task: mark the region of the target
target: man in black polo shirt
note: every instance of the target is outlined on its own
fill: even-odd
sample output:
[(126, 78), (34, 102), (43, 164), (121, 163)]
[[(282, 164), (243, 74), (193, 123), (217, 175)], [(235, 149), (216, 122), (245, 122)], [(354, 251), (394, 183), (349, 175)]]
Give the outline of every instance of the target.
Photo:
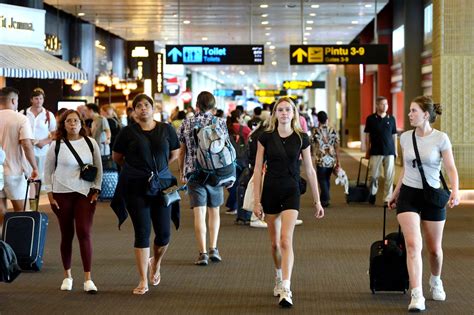
[(366, 158), (370, 160), (370, 168), (369, 172), (370, 176), (370, 184), (369, 188), (370, 192), (369, 202), (374, 205), (378, 188), (378, 179), (381, 167), (383, 164), (385, 181), (384, 190), (384, 204), (390, 200), (393, 191), (394, 173), (394, 163), (397, 152), (396, 142), (397, 136), (396, 123), (394, 117), (387, 114), (388, 104), (387, 99), (380, 95), (376, 100), (376, 112), (367, 117), (364, 131), (366, 134)]

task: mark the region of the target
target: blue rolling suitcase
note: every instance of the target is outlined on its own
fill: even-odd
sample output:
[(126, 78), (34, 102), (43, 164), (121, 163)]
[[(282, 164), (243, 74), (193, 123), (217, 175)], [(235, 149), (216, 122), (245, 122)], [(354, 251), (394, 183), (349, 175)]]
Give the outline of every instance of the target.
[(104, 170), (101, 188), (101, 192), (99, 196), (99, 200), (101, 201), (106, 200), (110, 200), (113, 198), (116, 188), (118, 180), (118, 172), (115, 170)]
[[(43, 263), (43, 258), (48, 222), (47, 214), (39, 212), (36, 206), (36, 211), (20, 212), (9, 212), (5, 215), (2, 239), (11, 246), (17, 257), (18, 263), (22, 270), (30, 270), (37, 271), (41, 270)], [(41, 181), (37, 180), (32, 181), (28, 180), (28, 187), (33, 183), (37, 187), (35, 198), (38, 207), (41, 184)], [(28, 188), (27, 189), (24, 206), (24, 210), (28, 201)]]

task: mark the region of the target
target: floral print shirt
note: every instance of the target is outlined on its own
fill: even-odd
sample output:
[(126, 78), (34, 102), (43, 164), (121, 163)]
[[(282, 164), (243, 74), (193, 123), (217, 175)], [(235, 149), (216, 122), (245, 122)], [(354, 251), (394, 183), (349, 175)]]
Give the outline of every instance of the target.
[(337, 161), (336, 154), (336, 147), (339, 143), (339, 138), (336, 130), (328, 126), (320, 126), (315, 129), (315, 134), (313, 135), (313, 139), (315, 151), (316, 161), (316, 165), (320, 167), (330, 168), (334, 167)]

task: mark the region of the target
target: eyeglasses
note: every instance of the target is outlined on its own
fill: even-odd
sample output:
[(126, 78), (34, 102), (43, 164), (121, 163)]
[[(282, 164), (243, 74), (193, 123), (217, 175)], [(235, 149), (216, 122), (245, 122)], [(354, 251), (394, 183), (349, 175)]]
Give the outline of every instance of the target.
[(74, 123), (75, 124), (80, 124), (81, 122), (81, 120), (79, 119), (69, 119), (65, 120), (65, 123), (70, 124)]

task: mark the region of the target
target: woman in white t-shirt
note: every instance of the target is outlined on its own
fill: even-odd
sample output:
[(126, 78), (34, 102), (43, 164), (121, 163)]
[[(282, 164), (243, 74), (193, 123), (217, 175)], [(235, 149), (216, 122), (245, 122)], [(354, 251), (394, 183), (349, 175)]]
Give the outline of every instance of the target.
[(433, 300), (444, 301), (446, 296), (440, 276), (443, 262), (442, 239), (444, 226), (446, 221), (446, 207), (436, 208), (427, 205), (423, 197), (423, 187), (422, 178), (416, 163), (416, 157), (412, 137), (414, 131), (421, 162), (427, 182), (432, 187), (437, 188), (441, 187), (440, 178), (441, 163), (443, 164), (450, 181), (452, 191), (447, 205), (451, 208), (459, 204), (458, 173), (454, 161), (451, 144), (447, 134), (435, 129), (431, 125), (442, 112), (440, 104), (434, 104), (430, 96), (419, 96), (412, 101), (408, 115), (411, 126), (415, 127), (415, 130), (406, 131), (401, 135), (400, 142), (403, 153), (404, 165), (399, 180), (389, 204), (390, 209), (397, 208), (397, 219), (400, 224), (404, 235), (407, 252), (407, 263), (411, 292), (411, 301), (408, 307), (408, 311), (421, 311), (425, 309), (425, 302), (422, 289), (422, 248), (423, 244), (421, 230), (423, 228), (426, 246), (429, 252), (431, 275), (429, 282)]

